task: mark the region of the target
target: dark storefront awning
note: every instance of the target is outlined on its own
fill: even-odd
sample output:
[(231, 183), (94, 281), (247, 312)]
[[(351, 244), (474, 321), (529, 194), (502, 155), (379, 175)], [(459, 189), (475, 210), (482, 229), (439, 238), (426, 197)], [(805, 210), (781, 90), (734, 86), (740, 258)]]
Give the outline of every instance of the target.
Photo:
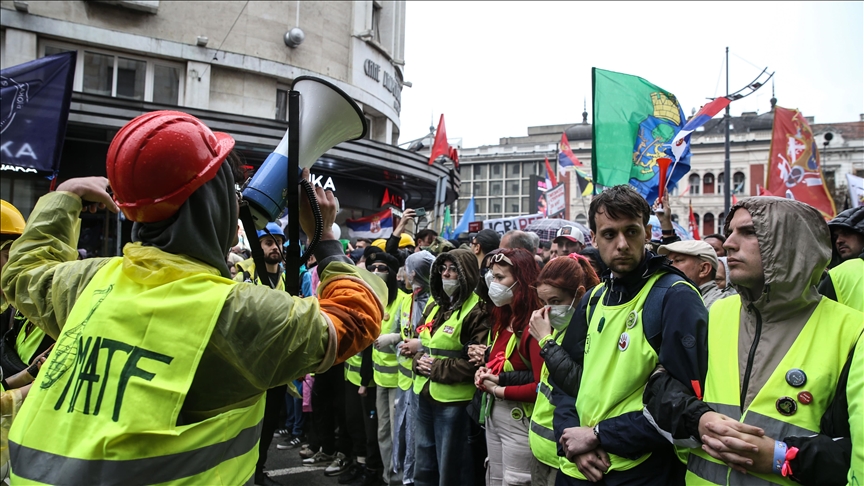
[[(236, 147), (245, 157), (249, 164), (257, 168), (282, 138), (288, 126), (286, 122), (183, 107), (178, 107), (79, 93), (73, 93), (67, 133), (67, 141), (61, 166), (60, 179), (83, 175), (104, 174), (105, 153), (115, 132), (132, 118), (150, 111), (170, 109), (183, 111), (199, 118), (213, 130), (229, 133), (236, 139)], [(440, 164), (428, 165), (424, 156), (393, 146), (370, 140), (359, 140), (343, 143), (325, 153), (312, 169), (313, 173), (340, 180), (343, 188), (366, 184), (403, 197), (407, 207), (433, 207), (437, 180), (443, 176), (449, 176), (446, 203), (450, 204), (457, 198), (460, 185), (459, 172)], [(369, 197), (354, 202), (362, 204), (362, 209), (373, 210), (380, 206), (380, 199), (373, 203)]]

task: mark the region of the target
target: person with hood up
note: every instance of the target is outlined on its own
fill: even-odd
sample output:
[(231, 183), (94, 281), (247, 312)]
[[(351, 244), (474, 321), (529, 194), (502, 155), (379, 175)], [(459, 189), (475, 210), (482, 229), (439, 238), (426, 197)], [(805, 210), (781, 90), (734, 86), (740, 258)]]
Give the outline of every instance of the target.
[[(46, 483), (118, 484), (147, 483), (243, 484), (253, 480), (266, 390), (315, 371), (322, 371), (367, 347), (378, 334), (383, 312), (384, 283), (370, 275), (367, 280), (343, 255), (330, 230), (337, 207), (332, 193), (316, 190), (324, 222), (323, 240), (316, 250), (322, 282), (318, 298), (301, 299), (269, 288), (233, 282), (224, 256), (235, 242), (239, 207), (233, 167), (227, 160), (235, 142), (228, 134), (213, 132), (194, 116), (173, 111), (157, 111), (138, 116), (120, 129), (108, 149), (107, 176), (69, 179), (38, 200), (22, 235), (14, 243), (0, 283), (9, 301), (57, 342), (10, 431), (13, 480)], [(77, 260), (76, 245), (81, 210), (95, 211), (101, 205), (116, 213), (118, 206), (133, 224), (133, 243), (125, 245), (122, 257)], [(307, 200), (302, 200), (300, 224), (310, 234), (315, 222)]]
[(414, 484), (415, 449), (414, 444), (414, 427), (418, 401), (413, 389), (413, 358), (420, 346), (417, 330), (423, 323), (423, 316), (428, 304), (434, 304), (434, 300), (430, 299), (430, 287), (429, 282), (431, 266), (435, 259), (434, 255), (424, 250), (411, 254), (406, 258), (404, 268), (406, 283), (413, 291), (402, 302), (397, 325), (399, 329), (401, 341), (396, 347), (399, 369), (393, 419), (394, 424), (392, 452), (392, 462), (394, 472), (401, 472), (403, 484)]
[(465, 408), (474, 395), (473, 379), (477, 367), (469, 361), (466, 349), (469, 342), (485, 342), (489, 331), (488, 318), (475, 291), (479, 278), (479, 272), (474, 255), (469, 250), (457, 249), (439, 255), (431, 266), (430, 293), (435, 303), (424, 315), (425, 324), (417, 328), (423, 347), (414, 357), (413, 368), (415, 375), (413, 389), (419, 396), (415, 419), (415, 484), (423, 486), (469, 484), (472, 477), (471, 452), (468, 446), (469, 416)]
[(844, 211), (828, 223), (831, 232), (834, 250), (843, 262), (829, 270), (820, 283), (818, 289), (820, 294), (864, 313), (864, 206), (855, 208)]
[[(652, 396), (652, 390), (670, 376), (659, 370), (646, 390), (645, 401), (659, 428), (673, 438), (699, 437), (703, 446), (689, 450), (687, 484), (846, 484), (850, 461), (850, 418), (858, 424), (862, 423), (847, 411), (846, 383), (861, 372), (849, 373), (855, 347), (864, 328), (864, 314), (820, 296), (815, 288), (831, 256), (829, 230), (819, 211), (805, 204), (780, 197), (748, 198), (732, 207), (725, 221), (726, 248), (731, 282), (739, 294), (715, 302), (709, 313), (708, 370), (702, 401), (693, 399), (682, 409), (673, 410), (662, 400)], [(680, 384), (681, 394), (689, 393), (689, 387)]]

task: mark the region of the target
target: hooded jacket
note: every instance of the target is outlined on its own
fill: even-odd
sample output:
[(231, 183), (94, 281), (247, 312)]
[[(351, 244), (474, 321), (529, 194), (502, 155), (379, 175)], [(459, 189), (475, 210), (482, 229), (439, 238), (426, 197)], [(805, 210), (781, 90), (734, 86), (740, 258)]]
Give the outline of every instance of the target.
[[(760, 197), (746, 199), (732, 207), (726, 219), (725, 231), (728, 235), (730, 222), (737, 209), (750, 212), (759, 246), (765, 280), (762, 293), (755, 296), (748, 287), (732, 284), (741, 297), (740, 326), (738, 347), (739, 375), (745, 407), (749, 405), (788, 351), (813, 313), (822, 298), (815, 288), (831, 257), (831, 241), (828, 227), (818, 211), (807, 205), (782, 198)], [(848, 468), (851, 451), (845, 390), (852, 354), (839, 378), (833, 401), (821, 419), (821, 434), (810, 437), (775, 437), (800, 450), (797, 457), (791, 464), (796, 478), (805, 484), (845, 484), (845, 472)], [(655, 390), (677, 388), (681, 394), (692, 393), (679, 383), (669, 382), (666, 374), (658, 373), (650, 381), (645, 394), (646, 409), (659, 412), (657, 424), (674, 423), (681, 428), (666, 429), (676, 438), (685, 435), (698, 437), (698, 419), (711, 408), (694, 398), (683, 408), (671, 410), (652, 394)], [(686, 417), (679, 421), (670, 417)], [(752, 350), (754, 359), (748, 358)]]
[[(430, 268), (430, 295), (440, 308), (432, 321), (431, 335), (435, 334), (440, 326), (455, 312), (461, 312), (460, 307), (473, 293), (479, 280), (479, 270), (473, 253), (468, 250), (458, 249), (439, 255)], [(446, 384), (472, 382), (477, 368), (468, 361), (467, 351), (463, 351), (463, 355), (459, 358), (436, 359), (431, 366), (430, 381)], [(479, 304), (470, 309), (462, 319), (460, 342), (464, 345), (470, 342), (485, 342), (490, 328), (488, 315)], [(458, 269), (459, 290), (451, 297), (444, 293), (440, 269), (446, 263), (453, 263)], [(425, 397), (431, 401), (437, 403), (429, 394), (429, 383), (428, 380), (421, 393)], [(417, 373), (417, 362), (424, 353), (418, 353), (414, 359), (413, 372)], [(441, 405), (466, 405), (468, 401), (443, 404)], [(423, 317), (428, 316), (433, 307), (429, 307)]]
[[(856, 232), (864, 237), (864, 205), (859, 207), (848, 209), (840, 213), (827, 224), (830, 230), (841, 227)], [(837, 265), (842, 262), (840, 256), (836, 249), (836, 237), (832, 232), (831, 239), (832, 261), (832, 267)], [(860, 256), (864, 257), (864, 251)]]

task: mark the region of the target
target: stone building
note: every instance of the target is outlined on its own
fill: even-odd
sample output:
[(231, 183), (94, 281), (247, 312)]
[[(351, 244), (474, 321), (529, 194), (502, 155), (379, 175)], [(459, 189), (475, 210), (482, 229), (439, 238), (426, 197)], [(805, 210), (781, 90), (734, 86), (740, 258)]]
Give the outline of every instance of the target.
[[(548, 157), (554, 171), (562, 131), (566, 134), (572, 150), (584, 165), (581, 170), (590, 174), (592, 131), (587, 112), (583, 112), (581, 123), (574, 124), (528, 127), (526, 136), (501, 138), (498, 145), (462, 149), (460, 155), (461, 187), (458, 209), (460, 215), (471, 197), (475, 198), (477, 220), (531, 214), (535, 208), (530, 197), (530, 178), (534, 175), (545, 177), (544, 157)], [(691, 136), (691, 171), (680, 180), (670, 199), (674, 218), (685, 226), (691, 202), (702, 235), (721, 231), (724, 214), (724, 152), (725, 128), (722, 116), (718, 116)], [(757, 194), (757, 185), (764, 185), (772, 132), (773, 110), (761, 114), (747, 113), (731, 118), (730, 156), (732, 193), (737, 199)], [(808, 117), (815, 139), (819, 145), (825, 183), (834, 197), (839, 212), (845, 205), (847, 173), (864, 176), (864, 114), (860, 121), (820, 124)], [(570, 176), (570, 219), (586, 224), (590, 197), (582, 197), (576, 185), (576, 178)]]
[[(423, 156), (397, 148), (400, 131), (401, 92), (406, 83), (403, 77), (406, 2), (373, 0), (346, 2), (258, 1), (4, 1), (0, 2), (0, 62), (4, 68), (70, 49), (78, 52), (69, 120), (58, 179), (82, 175), (104, 175), (106, 150), (116, 131), (130, 119), (145, 112), (163, 109), (181, 110), (197, 116), (215, 131), (224, 131), (235, 137), (238, 149), (254, 169), (258, 167), (286, 132), (287, 95), (294, 78), (303, 75), (314, 75), (337, 85), (363, 108), (369, 127), (368, 139), (344, 143), (327, 152), (312, 169), (317, 181), (335, 188), (344, 208), (337, 221), (379, 211), (386, 191), (391, 202), (405, 201), (410, 206), (431, 206), (437, 180), (448, 173), (447, 167), (426, 165)], [(45, 174), (32, 174), (4, 165), (2, 195), (28, 215), (38, 197), (49, 189)], [(94, 218), (90, 229), (103, 243), (114, 232)], [(458, 179), (447, 193), (449, 202), (457, 198)]]

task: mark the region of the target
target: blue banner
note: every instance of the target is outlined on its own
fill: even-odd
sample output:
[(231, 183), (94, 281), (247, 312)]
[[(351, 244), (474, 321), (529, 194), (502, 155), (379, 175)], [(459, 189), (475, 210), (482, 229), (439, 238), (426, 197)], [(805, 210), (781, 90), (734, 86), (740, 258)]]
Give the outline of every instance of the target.
[(68, 117), (77, 52), (64, 52), (8, 68), (0, 71), (0, 143), (0, 164), (34, 169), (53, 173), (58, 171)]

